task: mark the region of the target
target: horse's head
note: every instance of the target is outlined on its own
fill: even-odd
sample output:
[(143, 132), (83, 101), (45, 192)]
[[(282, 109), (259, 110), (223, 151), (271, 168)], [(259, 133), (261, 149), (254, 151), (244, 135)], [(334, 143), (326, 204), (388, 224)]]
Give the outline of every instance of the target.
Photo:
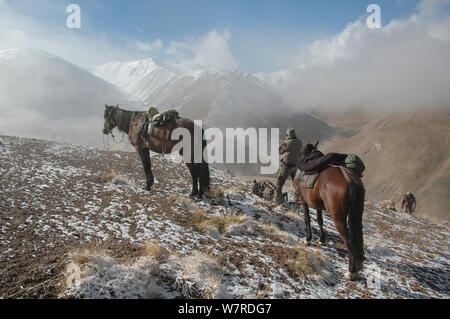
[(313, 144), (309, 142), (304, 146), (302, 152), (300, 161), (301, 160), (302, 160), (313, 151), (316, 150), (319, 143), (319, 141), (317, 141)]
[(117, 112), (119, 106), (109, 106), (105, 104), (104, 120), (104, 124), (103, 133), (106, 135), (110, 134), (115, 127), (117, 126), (116, 117), (116, 110)]

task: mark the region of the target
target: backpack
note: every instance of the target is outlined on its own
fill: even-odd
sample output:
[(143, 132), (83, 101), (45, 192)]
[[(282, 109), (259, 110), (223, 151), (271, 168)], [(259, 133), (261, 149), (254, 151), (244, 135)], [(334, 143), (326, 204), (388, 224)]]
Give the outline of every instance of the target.
[(253, 193), (261, 198), (263, 198), (267, 201), (272, 201), (275, 193), (275, 186), (272, 182), (268, 181), (258, 181), (254, 180), (253, 183)]
[(345, 167), (346, 167), (352, 170), (357, 173), (359, 177), (363, 177), (363, 173), (365, 170), (365, 165), (359, 156), (355, 155), (357, 154), (350, 154), (349, 153), (345, 160)]

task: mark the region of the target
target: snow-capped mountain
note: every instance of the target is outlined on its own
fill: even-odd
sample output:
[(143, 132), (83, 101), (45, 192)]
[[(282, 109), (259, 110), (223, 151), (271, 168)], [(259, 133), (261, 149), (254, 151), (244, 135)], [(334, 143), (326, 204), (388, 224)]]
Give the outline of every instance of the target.
[(264, 73), (262, 72), (256, 73), (253, 75), (261, 81), (269, 85), (270, 85), (279, 90), (283, 90), (289, 83), (291, 79), (292, 75), (292, 71), (291, 71), (287, 69), (283, 69), (283, 70), (276, 71), (271, 73)]
[(203, 69), (199, 66), (191, 65), (173, 65), (149, 59), (130, 62), (112, 62), (95, 68), (94, 74), (118, 86), (148, 104), (161, 109), (177, 109), (183, 116), (203, 120), (207, 126), (226, 127), (279, 127), (281, 132), (289, 126), (296, 127), (304, 138), (328, 137), (334, 134), (335, 128), (329, 126), (324, 122), (306, 113), (293, 111), (285, 102), (277, 90), (271, 85), (267, 84), (251, 74), (237, 71), (231, 72), (225, 72)]
[[(311, 114), (299, 111), (295, 111), (287, 105), (277, 89), (251, 74), (238, 71), (227, 72), (201, 68), (195, 65), (173, 65), (149, 59), (131, 62), (113, 62), (102, 65), (94, 69), (94, 74), (118, 86), (146, 103), (161, 110), (174, 109), (179, 111), (181, 116), (193, 119), (202, 120), (205, 127), (230, 128), (279, 128), (280, 139), (284, 137), (285, 130), (289, 127), (295, 128), (299, 137), (304, 141), (320, 138), (330, 138), (339, 130), (329, 125)], [(232, 166), (227, 168), (238, 174), (256, 174), (260, 170), (254, 165), (246, 164), (245, 167)], [(252, 153), (252, 146), (247, 144), (248, 151)]]
[(0, 51), (0, 134), (39, 137), (92, 145), (100, 145), (102, 141), (101, 131), (103, 116), (104, 104), (119, 104), (133, 108), (143, 107), (133, 97), (120, 89), (82, 69), (58, 57), (42, 51), (27, 49), (9, 49)]

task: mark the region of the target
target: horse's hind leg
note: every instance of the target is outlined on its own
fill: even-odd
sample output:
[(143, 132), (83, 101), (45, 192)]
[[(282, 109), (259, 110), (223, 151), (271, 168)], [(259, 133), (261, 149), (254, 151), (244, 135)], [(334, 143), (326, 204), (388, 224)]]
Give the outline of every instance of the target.
[(322, 210), (317, 210), (317, 221), (320, 227), (320, 241), (322, 244), (325, 243), (325, 234), (323, 228), (323, 221)]
[(209, 167), (208, 163), (204, 162), (200, 164), (198, 164), (199, 180), (200, 186), (200, 193), (203, 194), (209, 191), (210, 189), (210, 174)]
[(345, 219), (339, 219), (334, 216), (334, 214), (331, 214), (334, 220), (335, 225), (337, 230), (344, 240), (344, 241), (347, 247), (348, 245), (348, 240), (349, 232), (346, 223)]
[(306, 238), (306, 242), (307, 244), (311, 243), (312, 237), (311, 229), (310, 224), (310, 220), (309, 207), (305, 200), (302, 199), (301, 202), (303, 209), (304, 213), (304, 217), (307, 235)]
[(186, 164), (190, 172), (192, 179), (192, 191), (190, 195), (192, 197), (198, 195), (199, 195), (198, 186), (198, 181), (199, 177), (195, 164), (189, 163)]
[(154, 182), (154, 179), (151, 168), (151, 162), (150, 158), (149, 149), (145, 148), (136, 148), (139, 155), (141, 159), (146, 177), (146, 186), (145, 190), (150, 191), (152, 186)]

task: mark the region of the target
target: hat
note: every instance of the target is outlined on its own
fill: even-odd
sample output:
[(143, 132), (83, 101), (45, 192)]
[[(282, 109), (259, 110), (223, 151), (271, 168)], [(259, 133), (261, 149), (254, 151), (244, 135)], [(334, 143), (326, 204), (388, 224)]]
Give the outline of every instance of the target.
[(286, 132), (286, 135), (291, 137), (295, 137), (296, 135), (296, 133), (294, 129), (292, 128), (288, 128)]

